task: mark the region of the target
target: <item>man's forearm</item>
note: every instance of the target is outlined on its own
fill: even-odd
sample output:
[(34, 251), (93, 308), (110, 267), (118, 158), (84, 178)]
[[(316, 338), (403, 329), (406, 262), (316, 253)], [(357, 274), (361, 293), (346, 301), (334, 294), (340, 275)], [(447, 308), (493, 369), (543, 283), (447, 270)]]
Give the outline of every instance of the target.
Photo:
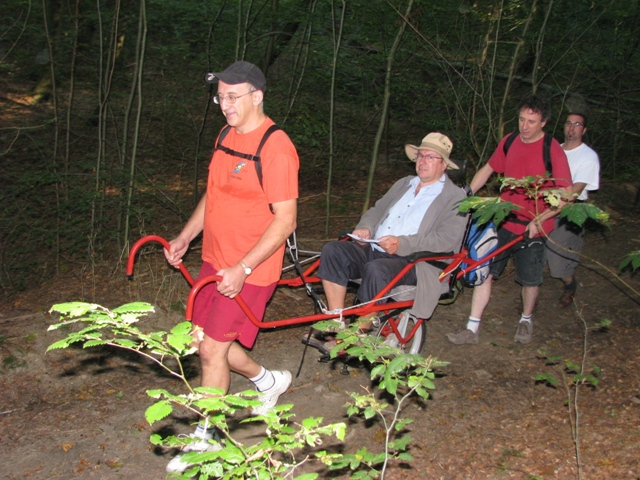
[(487, 162), (481, 169), (477, 171), (472, 180), (470, 186), (474, 194), (481, 188), (486, 184), (491, 175), (494, 171)]

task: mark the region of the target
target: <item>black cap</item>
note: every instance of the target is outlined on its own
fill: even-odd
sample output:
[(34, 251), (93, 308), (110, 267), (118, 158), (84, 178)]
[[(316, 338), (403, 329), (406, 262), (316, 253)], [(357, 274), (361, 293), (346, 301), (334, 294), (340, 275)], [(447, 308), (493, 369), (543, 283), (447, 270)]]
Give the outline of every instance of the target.
[(255, 89), (259, 90), (266, 91), (266, 80), (261, 70), (255, 65), (249, 62), (243, 61), (237, 61), (221, 72), (207, 73), (204, 80), (208, 83), (215, 83), (219, 80), (231, 85), (243, 83), (250, 83)]

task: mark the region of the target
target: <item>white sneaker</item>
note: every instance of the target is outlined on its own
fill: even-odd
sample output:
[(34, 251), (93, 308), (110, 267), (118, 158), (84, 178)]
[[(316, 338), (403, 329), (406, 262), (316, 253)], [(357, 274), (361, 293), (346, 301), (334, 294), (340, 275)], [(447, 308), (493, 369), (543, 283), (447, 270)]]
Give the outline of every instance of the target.
[(264, 415), (271, 411), (275, 406), (280, 396), (287, 391), (292, 381), (292, 374), (288, 371), (272, 371), (275, 381), (274, 385), (269, 389), (261, 393), (257, 399), (262, 401), (262, 405), (257, 407), (253, 407), (252, 414), (253, 416)]
[(385, 339), (383, 343), (388, 347), (399, 348), (399, 341), (395, 333), (390, 333)]
[(200, 452), (198, 453), (219, 451), (223, 448), (220, 442), (219, 434), (218, 436), (217, 430), (214, 435), (199, 435), (195, 433), (188, 435), (181, 435), (178, 437), (194, 438), (195, 440), (181, 447), (180, 451), (168, 464), (166, 468), (166, 473), (183, 473), (189, 466), (194, 465), (183, 460), (183, 456), (189, 452)]

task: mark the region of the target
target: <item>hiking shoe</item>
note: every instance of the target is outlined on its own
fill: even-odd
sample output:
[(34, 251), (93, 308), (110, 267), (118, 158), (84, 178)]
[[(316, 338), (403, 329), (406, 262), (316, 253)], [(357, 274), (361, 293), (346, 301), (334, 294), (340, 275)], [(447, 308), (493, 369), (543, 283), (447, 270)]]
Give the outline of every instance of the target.
[(384, 340), (384, 345), (389, 347), (396, 348), (400, 348), (400, 344), (398, 339), (395, 333), (390, 333)]
[(199, 435), (195, 433), (188, 435), (179, 435), (179, 437), (186, 438), (191, 438), (196, 439), (191, 442), (181, 447), (180, 451), (168, 464), (166, 468), (166, 473), (182, 473), (189, 467), (195, 464), (187, 462), (183, 458), (184, 455), (190, 452), (197, 452), (199, 453), (220, 451), (223, 447), (220, 442), (221, 442), (217, 429), (213, 435), (206, 435), (208, 434)]
[(470, 344), (478, 344), (478, 340), (479, 334), (465, 327), (461, 329), (451, 333), (446, 334), (446, 339), (450, 342), (457, 345)]
[(292, 381), (292, 377), (290, 371), (272, 371), (275, 381), (274, 385), (269, 389), (259, 395), (258, 400), (262, 401), (262, 405), (257, 407), (253, 407), (252, 414), (253, 416), (264, 415), (271, 411), (275, 406), (280, 396), (287, 391)]
[(564, 309), (572, 305), (575, 293), (575, 291), (570, 291), (564, 290), (562, 295), (559, 299), (557, 304), (559, 308)]
[(526, 344), (530, 344), (532, 340), (533, 328), (533, 324), (530, 322), (521, 321), (523, 322), (519, 322), (517, 330), (513, 340), (517, 343)]

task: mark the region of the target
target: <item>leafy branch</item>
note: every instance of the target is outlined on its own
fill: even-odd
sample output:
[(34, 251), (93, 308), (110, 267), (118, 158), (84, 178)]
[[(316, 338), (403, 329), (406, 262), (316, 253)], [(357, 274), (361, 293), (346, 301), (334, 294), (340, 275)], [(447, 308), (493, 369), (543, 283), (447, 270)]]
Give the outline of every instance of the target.
[(590, 372), (586, 372), (588, 345), (588, 331), (594, 329), (601, 329), (608, 328), (611, 324), (610, 320), (604, 320), (589, 328), (582, 314), (578, 312), (579, 317), (582, 322), (584, 330), (583, 337), (582, 357), (579, 364), (568, 359), (564, 359), (560, 356), (551, 356), (548, 351), (539, 350), (538, 352), (546, 361), (548, 365), (553, 367), (562, 376), (562, 382), (559, 381), (553, 373), (544, 373), (536, 375), (536, 382), (545, 383), (554, 388), (560, 384), (564, 385), (567, 397), (567, 403), (573, 443), (576, 454), (576, 460), (578, 472), (578, 478), (582, 477), (582, 468), (579, 429), (580, 425), (579, 394), (579, 386), (584, 385), (590, 385), (595, 388), (599, 382), (598, 376), (602, 370), (595, 364)]
[[(477, 220), (479, 225), (492, 221), (497, 225), (503, 221), (511, 211), (518, 211), (519, 207), (510, 202), (503, 201), (498, 197), (479, 197), (471, 196), (460, 201), (459, 210), (464, 213), (471, 213), (472, 218)], [(542, 198), (554, 209), (568, 193), (561, 189), (542, 189), (549, 179), (545, 177), (530, 177), (519, 179), (505, 177), (501, 179), (501, 189), (523, 189), (530, 198)], [(610, 221), (609, 214), (598, 207), (588, 203), (577, 203), (573, 202), (564, 205), (558, 215), (579, 226), (583, 226), (587, 220), (591, 219), (610, 228)], [(640, 267), (640, 250), (629, 252), (616, 271), (601, 262), (582, 253), (579, 255), (604, 269), (631, 291), (640, 297), (640, 292), (620, 277), (620, 273), (625, 269), (630, 267), (633, 272)], [(547, 240), (560, 249), (566, 250), (566, 248), (560, 245), (548, 236), (547, 232), (543, 232)], [(530, 212), (534, 217), (537, 212)]]
[[(181, 379), (188, 389), (187, 394), (174, 394), (164, 389), (147, 390), (147, 395), (158, 400), (146, 409), (145, 418), (150, 425), (172, 414), (174, 406), (184, 407), (216, 427), (224, 437), (220, 451), (188, 452), (181, 458), (191, 466), (184, 472), (173, 477), (186, 479), (198, 475), (200, 479), (217, 478), (239, 479), (252, 478), (269, 479), (292, 475), (297, 468), (308, 460), (308, 455), (298, 461), (297, 452), (305, 446), (315, 448), (322, 444), (324, 436), (334, 436), (343, 442), (347, 426), (342, 422), (322, 426), (323, 417), (309, 417), (298, 423), (292, 422), (291, 404), (276, 406), (269, 414), (246, 418), (243, 422), (265, 422), (267, 435), (257, 444), (245, 445), (233, 438), (226, 420), (241, 410), (261, 405), (257, 392), (252, 390), (230, 395), (220, 389), (207, 387), (191, 387), (184, 374), (181, 357), (193, 353), (190, 321), (177, 324), (170, 332), (143, 332), (136, 325), (141, 317), (154, 311), (152, 305), (145, 303), (131, 303), (111, 310), (96, 304), (73, 302), (53, 306), (50, 311), (59, 313), (64, 320), (60, 323), (50, 326), (49, 331), (73, 324), (81, 324), (82, 328), (49, 346), (47, 351), (69, 347), (76, 343), (82, 343), (83, 347), (110, 346), (135, 352), (154, 362), (173, 375)], [(199, 439), (170, 436), (163, 438), (156, 433), (150, 436), (151, 443), (169, 448), (182, 446)], [(299, 476), (296, 480), (309, 480), (317, 478), (316, 472)], [(167, 365), (167, 358), (175, 359), (178, 366), (176, 371)]]
[[(355, 453), (338, 455), (321, 452), (316, 455), (332, 470), (349, 468), (354, 471), (350, 478), (366, 479), (384, 477), (390, 460), (410, 461), (413, 457), (406, 451), (412, 436), (403, 433), (406, 427), (413, 420), (401, 417), (405, 403), (411, 398), (416, 396), (424, 400), (428, 399), (429, 395), (428, 391), (435, 389), (433, 368), (449, 364), (430, 356), (426, 358), (419, 355), (403, 354), (399, 348), (387, 346), (377, 337), (360, 333), (361, 323), (365, 323), (369, 320), (353, 323), (336, 334), (337, 344), (329, 353), (333, 359), (340, 354), (345, 354), (367, 362), (371, 365), (370, 377), (380, 390), (384, 390), (394, 398), (394, 405), (377, 399), (375, 394), (366, 390), (366, 394), (350, 393), (352, 401), (346, 405), (349, 416), (361, 416), (366, 419), (378, 417), (382, 423), (385, 433), (384, 451), (380, 453), (369, 452), (364, 446)], [(319, 322), (314, 327), (322, 331), (333, 331), (338, 323), (333, 321)]]
[[(56, 349), (66, 348), (75, 343), (82, 343), (84, 348), (100, 346), (108, 346), (120, 348), (134, 352), (152, 361), (172, 375), (182, 380), (192, 393), (193, 391), (185, 376), (179, 358), (194, 353), (196, 349), (191, 346), (193, 339), (190, 334), (191, 322), (183, 322), (177, 325), (169, 332), (160, 331), (148, 333), (142, 332), (136, 325), (140, 316), (155, 312), (152, 305), (142, 302), (125, 304), (113, 310), (109, 310), (99, 305), (80, 302), (71, 302), (55, 305), (50, 309), (50, 313), (55, 312), (68, 319), (58, 324), (50, 325), (48, 332), (72, 324), (83, 323), (87, 325), (77, 332), (72, 332), (65, 338), (54, 343), (47, 348), (47, 352)], [(179, 371), (175, 371), (166, 364), (167, 357), (177, 360)]]

